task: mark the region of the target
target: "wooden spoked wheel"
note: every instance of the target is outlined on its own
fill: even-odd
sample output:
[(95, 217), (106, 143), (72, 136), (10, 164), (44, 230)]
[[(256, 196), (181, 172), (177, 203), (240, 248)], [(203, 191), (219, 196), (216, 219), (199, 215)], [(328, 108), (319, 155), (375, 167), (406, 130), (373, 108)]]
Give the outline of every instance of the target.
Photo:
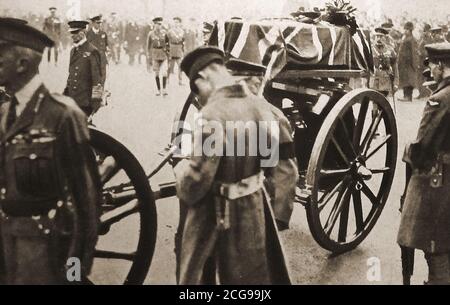
[(95, 129), (91, 129), (91, 145), (95, 153), (103, 187), (103, 197), (101, 208), (100, 236), (95, 255), (93, 270), (89, 279), (92, 283), (99, 284), (106, 283), (111, 285), (113, 281), (117, 284), (136, 285), (143, 284), (150, 268), (155, 248), (157, 231), (157, 215), (154, 197), (145, 173), (141, 166), (131, 152), (120, 143), (108, 135)]
[(308, 195), (308, 201), (306, 205), (308, 223), (313, 236), (320, 246), (335, 253), (341, 253), (354, 249), (366, 238), (376, 223), (387, 201), (394, 175), (397, 158), (397, 131), (394, 114), (388, 101), (378, 92), (366, 89), (357, 89), (343, 96), (332, 109), (325, 119), (315, 141), (307, 170), (304, 193)]

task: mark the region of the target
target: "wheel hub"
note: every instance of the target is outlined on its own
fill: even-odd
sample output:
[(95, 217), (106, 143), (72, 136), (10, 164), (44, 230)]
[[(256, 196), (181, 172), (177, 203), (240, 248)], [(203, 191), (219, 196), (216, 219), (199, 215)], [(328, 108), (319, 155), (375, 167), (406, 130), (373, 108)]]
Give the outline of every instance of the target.
[(373, 175), (372, 171), (370, 170), (364, 165), (360, 163), (357, 163), (356, 166), (356, 175), (360, 178), (365, 181), (367, 181), (371, 179)]

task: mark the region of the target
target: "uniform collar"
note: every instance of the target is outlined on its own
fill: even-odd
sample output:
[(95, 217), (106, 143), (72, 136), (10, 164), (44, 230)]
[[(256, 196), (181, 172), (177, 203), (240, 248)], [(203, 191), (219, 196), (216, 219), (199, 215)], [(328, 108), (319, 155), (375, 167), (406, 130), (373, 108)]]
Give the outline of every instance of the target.
[(212, 102), (216, 100), (222, 99), (225, 98), (242, 98), (247, 97), (250, 95), (250, 91), (245, 83), (241, 82), (236, 84), (228, 86), (223, 87), (218, 89), (211, 95), (210, 100)]
[(448, 77), (444, 79), (439, 83), (437, 90), (433, 93), (436, 93), (440, 91), (444, 88), (448, 86), (450, 86), (450, 77)]
[(86, 37), (84, 38), (80, 41), (78, 43), (74, 43), (74, 47), (77, 48), (81, 46), (86, 42), (87, 42), (87, 38)]
[(43, 83), (41, 76), (38, 74), (36, 74), (31, 81), (27, 83), (24, 87), (15, 94), (15, 96), (18, 102), (17, 108), (17, 116), (19, 116), (23, 111), (27, 104), (32, 98), (35, 93), (40, 87)]

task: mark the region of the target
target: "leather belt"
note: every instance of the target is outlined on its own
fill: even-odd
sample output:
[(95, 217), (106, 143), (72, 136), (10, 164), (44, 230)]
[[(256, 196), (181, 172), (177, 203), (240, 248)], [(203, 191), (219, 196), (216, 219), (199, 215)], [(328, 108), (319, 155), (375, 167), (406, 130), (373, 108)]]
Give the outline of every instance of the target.
[(236, 183), (220, 183), (216, 182), (213, 187), (213, 190), (215, 194), (230, 200), (234, 200), (245, 197), (257, 192), (263, 187), (264, 178), (265, 179), (263, 171), (257, 174), (244, 179)]

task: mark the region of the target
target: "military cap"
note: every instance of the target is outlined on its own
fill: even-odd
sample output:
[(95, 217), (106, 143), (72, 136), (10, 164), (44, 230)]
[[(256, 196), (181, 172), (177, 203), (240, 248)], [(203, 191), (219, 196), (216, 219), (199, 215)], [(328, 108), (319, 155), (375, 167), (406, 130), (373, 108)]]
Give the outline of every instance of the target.
[(436, 34), (441, 34), (442, 32), (442, 28), (438, 26), (436, 27), (431, 28), (431, 33)]
[(385, 29), (391, 29), (395, 26), (393, 24), (389, 22), (386, 22), (382, 24), (381, 27)]
[(42, 54), (46, 47), (53, 47), (55, 42), (45, 34), (35, 28), (28, 25), (26, 21), (20, 19), (10, 18), (0, 18), (0, 44), (10, 44), (27, 48), (34, 50)]
[(87, 25), (90, 23), (86, 21), (70, 21), (69, 23), (68, 21), (69, 28), (69, 32), (72, 33), (78, 32), (78, 31), (86, 29)]
[(239, 59), (232, 58), (231, 57), (226, 64), (227, 69), (230, 70), (233, 75), (252, 76), (264, 76), (266, 72), (266, 68), (265, 66), (253, 63)]
[(180, 65), (181, 70), (189, 77), (191, 89), (193, 92), (197, 92), (197, 88), (194, 84), (195, 80), (199, 77), (198, 73), (209, 65), (214, 62), (224, 63), (224, 55), (223, 51), (216, 47), (208, 46), (201, 46), (186, 55), (183, 59)]
[(426, 45), (425, 48), (428, 53), (428, 57), (430, 61), (446, 60), (450, 60), (450, 43), (446, 42), (442, 42), (444, 43), (437, 43)]
[(379, 27), (375, 29), (375, 33), (379, 34), (388, 35), (389, 33), (389, 32), (386, 28), (380, 27)]
[(51, 11), (55, 11), (58, 9), (55, 7), (50, 7), (49, 10)]
[(404, 26), (405, 31), (406, 30), (410, 30), (410, 31), (414, 30), (414, 24), (411, 22), (406, 22)]
[[(182, 19), (179, 17), (174, 17), (173, 20), (176, 21), (182, 22)], [(162, 21), (162, 20), (161, 19), (161, 21)]]
[(154, 24), (155, 23), (159, 22), (163, 22), (163, 18), (161, 17), (157, 17), (153, 19)]
[(102, 19), (103, 16), (100, 14), (95, 16), (94, 16), (89, 19), (93, 22), (100, 22), (104, 21)]

